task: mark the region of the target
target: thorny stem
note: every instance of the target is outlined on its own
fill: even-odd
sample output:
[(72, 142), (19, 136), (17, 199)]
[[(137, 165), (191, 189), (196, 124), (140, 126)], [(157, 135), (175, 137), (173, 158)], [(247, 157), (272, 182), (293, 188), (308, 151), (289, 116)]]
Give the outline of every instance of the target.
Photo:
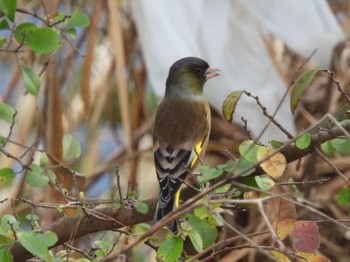
[(258, 96), (255, 96), (250, 93), (251, 92), (245, 91), (244, 92), (245, 94), (250, 97), (254, 99), (259, 107), (261, 108), (264, 115), (276, 126), (289, 138), (287, 139), (292, 139), (295, 137), (287, 130), (278, 122), (277, 122), (273, 116), (267, 113), (267, 111), (266, 107), (262, 105)]
[(349, 104), (350, 104), (350, 97), (348, 95), (342, 88), (339, 81), (335, 79), (335, 73), (333, 71), (327, 70), (325, 70), (323, 71), (330, 75), (330, 77), (332, 81), (337, 87), (338, 91), (342, 94)]

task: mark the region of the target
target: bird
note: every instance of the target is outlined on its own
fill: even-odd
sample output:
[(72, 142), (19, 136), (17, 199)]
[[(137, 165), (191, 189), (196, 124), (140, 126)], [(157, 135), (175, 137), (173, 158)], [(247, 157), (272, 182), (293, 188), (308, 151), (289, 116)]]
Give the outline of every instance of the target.
[[(181, 187), (186, 177), (190, 171), (194, 170), (200, 159), (205, 154), (211, 128), (211, 114), (209, 104), (203, 93), (203, 88), (206, 81), (221, 74), (217, 67), (210, 67), (206, 61), (196, 57), (185, 57), (175, 62), (170, 68), (166, 82), (165, 95), (158, 108), (155, 119), (153, 134), (153, 145), (155, 169), (160, 189), (158, 204), (153, 223), (156, 223), (171, 212), (178, 207)], [(174, 220), (167, 227), (174, 235), (178, 235), (178, 221)]]

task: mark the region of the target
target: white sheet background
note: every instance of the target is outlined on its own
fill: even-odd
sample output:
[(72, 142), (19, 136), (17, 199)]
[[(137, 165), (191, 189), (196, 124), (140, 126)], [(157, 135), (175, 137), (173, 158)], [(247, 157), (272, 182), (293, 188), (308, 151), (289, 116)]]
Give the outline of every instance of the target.
[[(344, 35), (334, 16), (325, 0), (263, 0), (190, 0), (132, 0), (132, 11), (135, 18), (148, 71), (150, 83), (159, 97), (164, 96), (165, 82), (170, 65), (176, 60), (186, 56), (197, 56), (203, 58), (211, 65), (221, 69), (222, 75), (209, 81), (206, 85), (205, 92), (207, 97), (214, 106), (219, 109), (227, 95), (234, 90), (245, 89), (258, 96), (272, 115), (286, 89), (285, 85), (278, 74), (271, 61), (260, 34), (272, 34), (282, 40), (293, 50), (304, 57), (308, 57), (316, 48), (317, 51), (311, 60), (316, 66), (328, 67), (333, 47), (340, 41), (344, 39)], [(239, 121), (241, 115), (248, 119), (249, 127), (257, 136), (268, 121), (252, 99), (245, 98), (239, 102), (234, 119)], [(294, 130), (293, 120), (289, 107), (289, 99), (287, 99), (278, 112), (277, 120), (293, 134)], [(271, 125), (261, 140), (266, 143), (272, 139), (286, 139), (285, 135)]]

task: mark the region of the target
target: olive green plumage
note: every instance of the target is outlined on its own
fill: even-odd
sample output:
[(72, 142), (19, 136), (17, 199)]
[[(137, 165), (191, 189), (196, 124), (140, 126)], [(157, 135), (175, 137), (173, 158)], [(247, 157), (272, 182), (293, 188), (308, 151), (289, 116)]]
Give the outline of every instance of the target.
[[(211, 78), (218, 75), (218, 69), (209, 67), (208, 63), (201, 59), (193, 57), (187, 57), (177, 61), (171, 66), (166, 83), (166, 89), (165, 96), (158, 109), (156, 116), (153, 136), (154, 146), (154, 154), (157, 177), (160, 185), (160, 193), (158, 206), (154, 219), (155, 223), (170, 213), (174, 208), (178, 206), (178, 196), (182, 183), (185, 179), (189, 170), (193, 170), (198, 162), (198, 158), (204, 154), (208, 141), (210, 130), (210, 122), (211, 118), (209, 105), (203, 94), (203, 87), (206, 81)], [(168, 227), (176, 235), (178, 231), (178, 225), (177, 221), (173, 221)]]

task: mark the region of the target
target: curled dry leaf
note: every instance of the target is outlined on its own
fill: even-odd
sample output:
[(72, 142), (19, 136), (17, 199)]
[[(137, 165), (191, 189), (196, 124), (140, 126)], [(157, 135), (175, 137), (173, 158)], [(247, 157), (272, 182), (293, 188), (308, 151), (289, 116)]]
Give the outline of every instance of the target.
[(228, 122), (230, 122), (232, 121), (234, 112), (237, 104), (239, 100), (242, 95), (243, 91), (242, 90), (238, 90), (233, 92), (229, 95), (228, 95), (223, 103), (222, 107), (222, 111), (225, 118)]
[(317, 72), (323, 71), (325, 70), (321, 68), (317, 68), (305, 72), (299, 76), (292, 88), (290, 99), (290, 104), (291, 112), (294, 114), (296, 108), (300, 102), (302, 98), (304, 93), (309, 86)]
[(279, 186), (275, 186), (275, 187), (269, 191), (275, 194), (283, 194), (284, 198), (274, 198), (270, 199), (265, 202), (265, 206), (266, 212), (270, 222), (275, 230), (277, 237), (281, 240), (285, 239), (294, 229), (297, 215), (296, 208), (294, 203), (288, 200), (292, 196), (285, 196), (287, 192), (291, 191), (286, 187)]
[(262, 169), (266, 172), (266, 174), (274, 178), (277, 178), (281, 177), (286, 167), (286, 159), (282, 153), (278, 152), (271, 156), (270, 155), (276, 150), (270, 147), (259, 147), (257, 154), (257, 160), (260, 161), (266, 158), (269, 158), (260, 164), (260, 165)]
[(277, 221), (276, 228), (276, 232), (277, 236), (280, 240), (284, 240), (293, 230), (295, 227), (296, 220), (291, 218), (283, 218), (285, 219), (280, 219)]
[(261, 194), (261, 192), (255, 191), (247, 191), (249, 192), (244, 192), (243, 194), (243, 198), (246, 199), (255, 199), (260, 198)]

